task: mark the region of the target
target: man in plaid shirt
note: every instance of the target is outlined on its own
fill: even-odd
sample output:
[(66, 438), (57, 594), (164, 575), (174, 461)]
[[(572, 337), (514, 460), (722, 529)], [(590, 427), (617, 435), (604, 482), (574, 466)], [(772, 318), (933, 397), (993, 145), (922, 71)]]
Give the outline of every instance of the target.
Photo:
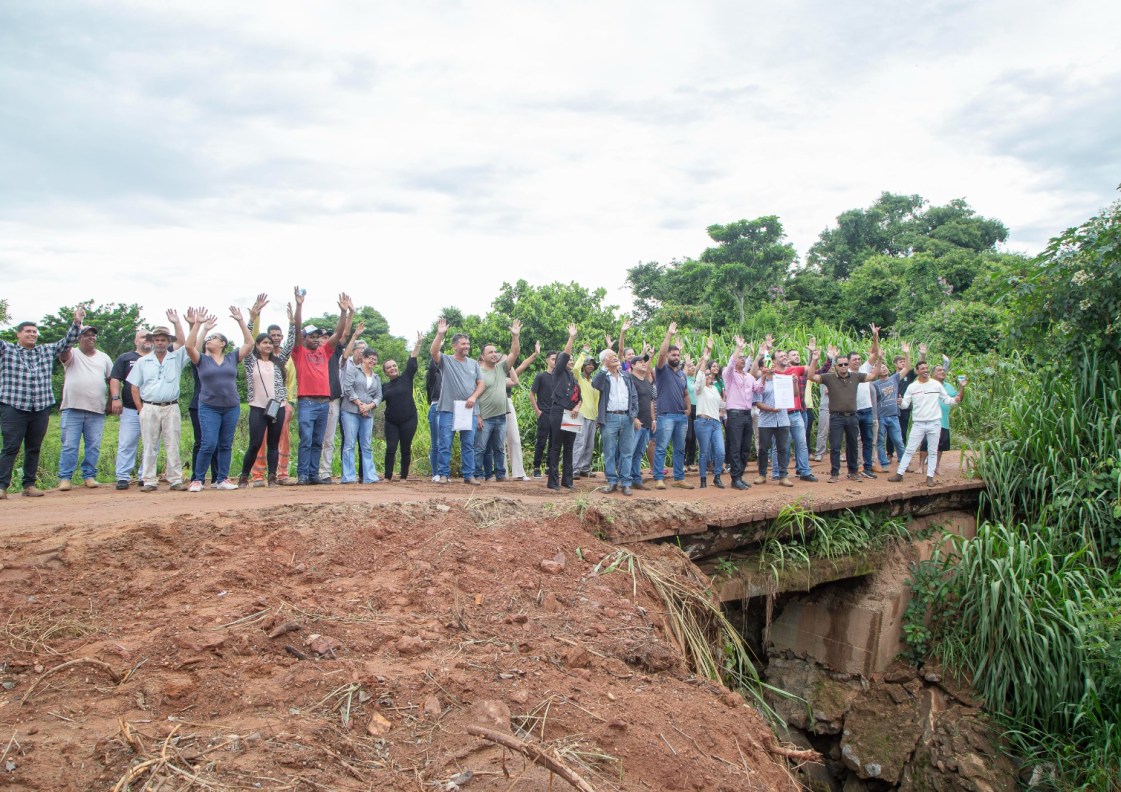
[(47, 430), (50, 410), (55, 401), (51, 386), (51, 372), (54, 359), (77, 341), (85, 314), (84, 309), (80, 306), (73, 311), (73, 322), (64, 338), (54, 343), (37, 346), (38, 328), (35, 322), (21, 322), (16, 329), (18, 344), (0, 341), (0, 432), (3, 436), (3, 449), (0, 453), (0, 499), (6, 498), (12, 475), (15, 459), (22, 445), (24, 449), (22, 488), (24, 496), (39, 497), (44, 493), (35, 487), (41, 445)]

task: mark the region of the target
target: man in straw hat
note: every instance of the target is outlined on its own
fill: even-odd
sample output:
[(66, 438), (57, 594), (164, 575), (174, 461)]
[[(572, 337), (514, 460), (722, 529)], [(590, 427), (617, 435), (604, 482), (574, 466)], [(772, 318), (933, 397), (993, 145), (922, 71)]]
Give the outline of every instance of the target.
[(179, 452), (181, 417), (179, 407), (180, 377), (187, 358), (186, 351), (181, 344), (173, 350), (168, 350), (170, 345), (181, 340), (184, 335), (178, 312), (169, 308), (166, 315), (175, 332), (166, 327), (157, 327), (146, 336), (153, 346), (153, 351), (137, 360), (127, 378), (139, 416), (143, 449), (141, 476), (141, 492), (155, 492), (158, 484), (156, 466), (161, 440), (164, 445), (166, 456), (166, 475), (173, 491), (186, 490), (182, 480), (182, 465)]

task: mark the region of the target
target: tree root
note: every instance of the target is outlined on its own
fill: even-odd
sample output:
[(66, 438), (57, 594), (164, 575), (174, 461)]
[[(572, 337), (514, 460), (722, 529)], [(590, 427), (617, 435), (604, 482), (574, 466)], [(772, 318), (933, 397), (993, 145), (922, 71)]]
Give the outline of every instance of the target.
[(594, 788), (579, 775), (539, 748), (514, 737), (475, 725), (470, 725), (466, 727), (468, 733), (485, 739), (520, 753), (529, 758), (531, 762), (544, 767), (559, 776), (580, 792), (595, 792)]
[(44, 672), (30, 687), (20, 701), (21, 707), (26, 702), (41, 682), (52, 675), (67, 668), (79, 665), (91, 665), (106, 672), (114, 683), (119, 684), (124, 677), (106, 663), (93, 658), (83, 657), (64, 662)]

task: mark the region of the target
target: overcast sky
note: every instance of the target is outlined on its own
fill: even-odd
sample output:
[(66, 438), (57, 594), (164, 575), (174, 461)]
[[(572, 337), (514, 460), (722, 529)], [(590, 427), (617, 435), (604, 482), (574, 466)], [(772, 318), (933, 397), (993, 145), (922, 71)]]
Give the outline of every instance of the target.
[(284, 2), (2, 0), (0, 4), (0, 277), (13, 320), (35, 318), (81, 300), (139, 302), (153, 321), (169, 306), (246, 304), (262, 289), (274, 295), (265, 319), (279, 322), (294, 283), (308, 288), (307, 313), (327, 312), (341, 288), (385, 314), (394, 332), (408, 337), (447, 305), (483, 314), (503, 280), (570, 281), (607, 288), (611, 302), (629, 305), (624, 272), (636, 263), (699, 255), (710, 224), (777, 213), (801, 256), (840, 212), (872, 204), (882, 191), (919, 194), (937, 204), (959, 197), (1011, 228), (1010, 249), (1035, 253), (1054, 235), (1113, 201), (1121, 178), (1121, 2), (1028, 0), (892, 2), (584, 2)]

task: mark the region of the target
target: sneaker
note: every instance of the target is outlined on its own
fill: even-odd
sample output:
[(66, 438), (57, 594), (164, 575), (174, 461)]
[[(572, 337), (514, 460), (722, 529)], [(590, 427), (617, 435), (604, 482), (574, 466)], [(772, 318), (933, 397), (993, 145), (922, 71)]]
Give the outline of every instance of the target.
[(616, 492), (619, 486), (615, 483), (612, 483), (607, 485), (600, 488), (600, 491), (605, 494), (610, 494)]
[(188, 491), (194, 493), (201, 492), (203, 489), (203, 483), (197, 480), (193, 480), (189, 486)]
[(60, 491), (67, 491), (71, 490), (72, 486), (71, 481), (67, 479), (60, 481), (57, 489)]
[(812, 457), (815, 462), (819, 462), (822, 461), (822, 455), (820, 454), (816, 454)]
[(449, 482), (448, 477), (438, 475), (434, 477), (433, 482), (440, 484), (448, 484)]
[(654, 486), (654, 488), (658, 490), (665, 490), (666, 486), (664, 480), (656, 480)]
[(298, 479), (294, 479), (290, 477), (286, 477), (288, 478), (278, 479), (278, 484), (282, 486), (297, 486), (301, 483)]
[(115, 487), (118, 490), (128, 490), (130, 485), (128, 480), (117, 480)]
[(931, 488), (935, 486), (935, 482), (934, 477), (927, 476), (926, 481), (926, 486)]
[(267, 481), (263, 479), (255, 479), (249, 483), (250, 488), (263, 488), (270, 485)]
[(238, 488), (244, 488), (248, 487), (249, 483), (249, 477), (245, 475), (240, 475), (237, 484)]
[(172, 491), (187, 491), (187, 486), (183, 484), (184, 483), (180, 481), (171, 485), (169, 489)]
[(807, 475), (803, 475), (799, 476), (800, 480), (813, 483), (817, 482), (819, 480), (812, 473)]
[(102, 485), (94, 478), (87, 478), (83, 480), (84, 487), (93, 489), (94, 488), (98, 488)]
[(672, 485), (674, 488), (690, 490), (695, 489), (695, 486), (686, 482), (683, 480), (675, 480)]
[(631, 486), (627, 485), (623, 485), (622, 490), (622, 494), (625, 496), (632, 496), (632, 490)]
[(153, 484), (144, 484), (140, 487), (140, 491), (144, 493), (149, 493), (153, 492), (157, 490), (157, 485)]
[(903, 475), (898, 473), (894, 474), (896, 475), (890, 476), (887, 480), (890, 482), (899, 482), (903, 480)]
[(746, 490), (750, 488), (750, 485), (745, 482), (740, 478), (734, 478), (732, 482), (733, 489), (742, 490)]
[(767, 483), (767, 476), (759, 476), (754, 480), (754, 484), (758, 485), (762, 485)]
[(851, 473), (847, 475), (848, 480), (853, 481), (861, 484), (864, 480), (860, 473)]
[(873, 472), (869, 471), (861, 471), (860, 475), (865, 478), (870, 479), (876, 479), (877, 475)]
[(29, 486), (24, 488), (22, 492), (24, 496), (29, 497), (43, 497), (45, 493), (41, 490), (33, 486)]
[(788, 477), (781, 477), (778, 482), (779, 486), (788, 487), (794, 487), (793, 483), (790, 481)]
[(827, 479), (827, 483), (838, 483), (840, 479), (838, 475), (834, 474)]
[(216, 484), (216, 489), (226, 491), (239, 489), (239, 485), (233, 482), (228, 479), (226, 479)]
[(465, 478), (463, 483), (473, 486), (481, 486), (482, 482), (476, 478)]
[(634, 482), (630, 485), (632, 489), (643, 490), (647, 490), (649, 489), (643, 482), (639, 481), (638, 482)]
[(542, 477), (541, 473), (539, 469), (534, 469), (532, 473), (532, 478), (539, 481)]

